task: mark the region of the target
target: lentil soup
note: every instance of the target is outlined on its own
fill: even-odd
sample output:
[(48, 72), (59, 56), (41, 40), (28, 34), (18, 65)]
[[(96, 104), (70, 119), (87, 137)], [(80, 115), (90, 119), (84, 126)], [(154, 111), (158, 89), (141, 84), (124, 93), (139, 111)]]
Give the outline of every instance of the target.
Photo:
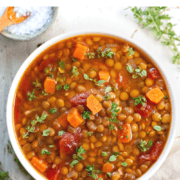
[(26, 157), (35, 168), (49, 180), (94, 180), (92, 179), (103, 180), (107, 179), (116, 180), (135, 180), (144, 174), (158, 158), (162, 151), (167, 140), (171, 121), (171, 106), (167, 88), (164, 80), (157, 68), (143, 53), (128, 43), (119, 39), (110, 36), (100, 35), (84, 35), (73, 37), (59, 42), (47, 49), (34, 60), (24, 73), (18, 86), (15, 99), (14, 114), (14, 119), (16, 134), (19, 142)]

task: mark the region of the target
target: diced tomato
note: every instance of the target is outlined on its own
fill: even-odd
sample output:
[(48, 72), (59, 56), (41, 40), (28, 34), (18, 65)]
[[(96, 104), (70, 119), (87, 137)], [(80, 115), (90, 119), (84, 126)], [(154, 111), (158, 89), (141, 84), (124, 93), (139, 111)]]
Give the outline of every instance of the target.
[(140, 163), (142, 163), (146, 161), (156, 161), (161, 153), (163, 149), (163, 142), (159, 141), (158, 141), (154, 143), (150, 151), (150, 153), (146, 154), (141, 154), (138, 158)]
[(18, 123), (20, 115), (19, 107), (21, 103), (21, 101), (17, 96), (15, 100), (14, 113), (14, 118), (15, 124)]
[(140, 154), (138, 158), (140, 163), (142, 163), (146, 161), (150, 161), (151, 159), (150, 160), (150, 155), (148, 154), (141, 154), (141, 156)]
[(57, 60), (55, 58), (51, 58), (51, 59), (42, 60), (42, 61), (39, 66), (39, 71), (43, 71), (47, 66), (48, 68), (48, 65), (56, 62)]
[(22, 80), (20, 85), (20, 89), (22, 93), (22, 95), (26, 98), (27, 97), (27, 93), (32, 91), (33, 89), (32, 83), (29, 78), (28, 76), (24, 76)]
[(118, 136), (118, 141), (123, 143), (127, 143), (131, 141), (132, 137), (132, 133), (130, 124), (125, 124), (121, 126), (121, 129), (119, 129)]
[(59, 165), (58, 167), (54, 168), (55, 169), (49, 168), (47, 169), (46, 173), (48, 180), (58, 180), (60, 176), (60, 171), (61, 169)]
[(154, 144), (150, 153), (150, 157), (152, 161), (156, 161), (160, 154), (163, 148), (163, 143), (164, 142), (158, 141), (155, 143)]
[(159, 71), (155, 68), (152, 68), (148, 70), (148, 77), (154, 79), (156, 79), (160, 77)]
[(128, 78), (125, 76), (123, 72), (119, 72), (117, 80), (117, 82), (121, 87), (125, 86), (128, 82)]
[(74, 134), (70, 133), (65, 133), (62, 138), (63, 139), (60, 139), (59, 143), (60, 151), (60, 155), (62, 159), (66, 159), (67, 156), (72, 154), (75, 153), (76, 149), (77, 146), (78, 148), (78, 144), (81, 138), (81, 129), (79, 128), (77, 128), (77, 130)]
[(73, 106), (82, 105), (86, 105), (86, 100), (87, 98), (90, 94), (90, 92), (84, 92), (86, 93), (82, 93), (75, 96), (70, 99), (70, 103), (71, 102)]
[(151, 113), (153, 109), (153, 106), (151, 102), (147, 101), (147, 103), (146, 101), (144, 106), (141, 104), (136, 105), (135, 110), (135, 112), (140, 114), (141, 116), (146, 118), (150, 117)]

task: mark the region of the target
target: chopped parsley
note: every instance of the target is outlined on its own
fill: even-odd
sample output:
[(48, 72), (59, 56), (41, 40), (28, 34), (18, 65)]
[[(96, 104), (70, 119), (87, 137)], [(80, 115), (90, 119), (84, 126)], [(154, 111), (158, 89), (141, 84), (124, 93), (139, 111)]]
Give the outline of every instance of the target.
[(48, 154), (52, 154), (46, 149), (42, 149), (41, 154), (41, 155)]
[(139, 142), (138, 147), (141, 151), (142, 152), (147, 152), (145, 151), (150, 150), (148, 149), (152, 146), (153, 142), (152, 140), (149, 140), (148, 144), (145, 140), (141, 140), (141, 142)]
[(122, 129), (122, 126), (119, 126), (119, 129)]
[(108, 155), (107, 152), (103, 151), (102, 152), (102, 156), (107, 156)]
[(77, 154), (74, 154), (73, 157), (74, 160), (70, 163), (70, 166), (73, 167), (73, 166), (78, 164), (79, 162), (79, 161), (83, 160), (82, 154), (84, 154), (86, 152), (84, 148), (83, 149), (81, 145), (80, 148), (77, 148), (76, 151)]
[(48, 95), (45, 90), (41, 92), (42, 95), (47, 96)]
[(61, 136), (65, 133), (65, 132), (61, 130), (61, 131), (58, 132), (58, 135)]
[(50, 73), (49, 75), (52, 79), (54, 77), (53, 74)]
[(79, 74), (78, 70), (76, 66), (73, 66), (71, 73), (72, 73), (72, 76), (78, 76)]
[(157, 131), (161, 131), (162, 129), (162, 127), (158, 125), (155, 125), (153, 128)]
[(60, 61), (59, 64), (59, 66), (61, 69), (65, 69), (65, 62), (64, 61)]
[(37, 99), (36, 98), (34, 90), (35, 91), (34, 89), (31, 94), (29, 91), (27, 94), (29, 102), (30, 101)]
[(72, 58), (72, 61), (74, 62), (78, 61), (74, 58)]
[(113, 152), (108, 161), (110, 162), (118, 160), (117, 159), (118, 155), (119, 155), (121, 154), (117, 152)]
[(50, 129), (47, 129), (43, 131), (43, 136), (49, 136), (50, 132)]
[(143, 104), (141, 105), (145, 106), (146, 98), (142, 95), (136, 98), (133, 98), (134, 101), (135, 99), (135, 101), (134, 105)]
[(113, 130), (115, 128), (112, 123), (110, 126), (109, 124), (109, 130)]
[(53, 148), (55, 146), (53, 145), (49, 145), (50, 148)]
[(103, 96), (104, 100), (109, 100), (111, 96), (109, 95), (111, 94), (107, 94)]
[(96, 82), (95, 85), (100, 86), (106, 82), (105, 80), (100, 80)]
[(147, 75), (147, 71), (145, 70), (141, 70), (141, 69), (139, 66), (137, 69), (133, 69), (131, 65), (127, 65), (126, 69), (127, 69), (128, 72), (132, 74), (132, 78), (135, 79), (138, 77), (146, 77)]
[(48, 115), (43, 112), (40, 118), (38, 115), (35, 115), (35, 120), (32, 120), (31, 123), (31, 127), (29, 124), (26, 129), (27, 129), (27, 131), (24, 135), (23, 133), (23, 138), (28, 138), (29, 133), (31, 132), (35, 132), (35, 125), (38, 123), (44, 123), (44, 121)]
[(97, 179), (97, 174), (101, 174), (101, 171), (100, 170), (96, 170), (94, 169), (94, 165), (90, 166), (91, 165), (87, 165), (87, 168), (84, 170), (88, 171), (88, 176), (92, 177), (93, 179)]
[(127, 162), (122, 162), (121, 165), (125, 167), (128, 165)]
[(62, 89), (62, 85), (61, 84), (57, 84), (56, 87), (57, 92), (58, 91)]
[(48, 111), (53, 114), (54, 113), (58, 110), (55, 108), (53, 108)]
[(134, 53), (133, 48), (129, 48), (128, 55), (129, 56), (134, 55)]
[(117, 105), (114, 101), (111, 106), (111, 110), (110, 108), (111, 114), (111, 118), (109, 119), (108, 120), (112, 122), (117, 123), (118, 121), (116, 117), (117, 116), (117, 112), (121, 111), (118, 109), (117, 110), (118, 103)]
[(111, 179), (112, 173), (111, 172), (107, 172), (107, 174)]
[(108, 93), (113, 89), (109, 86), (110, 87), (106, 87), (105, 90), (105, 92)]
[(91, 132), (86, 133), (90, 136), (94, 133), (92, 132)]
[(34, 87), (39, 88), (41, 88), (42, 84), (39, 82), (37, 81), (39, 80), (35, 79), (37, 80), (32, 83)]
[(64, 90), (68, 90), (69, 88), (69, 84), (65, 84), (64, 86)]
[(89, 53), (89, 52), (85, 54), (86, 57), (87, 55), (89, 59), (91, 59), (95, 58), (95, 53)]
[(82, 116), (85, 121), (86, 119), (90, 120), (90, 113), (92, 112), (88, 111), (84, 111)]

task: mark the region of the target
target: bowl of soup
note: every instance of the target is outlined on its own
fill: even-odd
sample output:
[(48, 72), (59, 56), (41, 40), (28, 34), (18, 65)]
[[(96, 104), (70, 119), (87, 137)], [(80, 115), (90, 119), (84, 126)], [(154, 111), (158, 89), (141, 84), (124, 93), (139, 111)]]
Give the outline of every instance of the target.
[(109, 179), (114, 180), (146, 180), (152, 176), (162, 164), (167, 156), (172, 145), (175, 134), (175, 109), (172, 89), (167, 76), (163, 69), (148, 52), (128, 39), (112, 33), (95, 31), (87, 32), (73, 32), (60, 35), (45, 43), (31, 54), (22, 65), (18, 71), (12, 84), (9, 94), (7, 106), (7, 122), (8, 130), (11, 142), (16, 154), (23, 165), (34, 178), (40, 180), (68, 180), (72, 179), (84, 180), (82, 179), (90, 180), (94, 179), (103, 180)]

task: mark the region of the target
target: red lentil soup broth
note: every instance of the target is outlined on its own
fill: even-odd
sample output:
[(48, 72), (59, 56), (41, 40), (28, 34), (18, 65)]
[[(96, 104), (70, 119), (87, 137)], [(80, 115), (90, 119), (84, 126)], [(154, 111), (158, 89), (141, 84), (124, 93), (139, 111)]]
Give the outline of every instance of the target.
[(94, 179), (103, 180), (107, 179), (116, 180), (134, 180), (143, 175), (157, 160), (162, 151), (167, 140), (171, 121), (171, 106), (167, 88), (164, 80), (157, 68), (142, 52), (127, 42), (121, 40), (110, 36), (98, 35), (84, 35), (70, 38), (59, 42), (46, 50), (36, 58), (26, 70), (18, 86), (16, 94), (14, 112), (14, 118), (16, 133), (19, 142), (26, 157), (36, 169), (50, 180), (69, 180), (73, 179), (82, 180), (84, 179), (89, 180)]

